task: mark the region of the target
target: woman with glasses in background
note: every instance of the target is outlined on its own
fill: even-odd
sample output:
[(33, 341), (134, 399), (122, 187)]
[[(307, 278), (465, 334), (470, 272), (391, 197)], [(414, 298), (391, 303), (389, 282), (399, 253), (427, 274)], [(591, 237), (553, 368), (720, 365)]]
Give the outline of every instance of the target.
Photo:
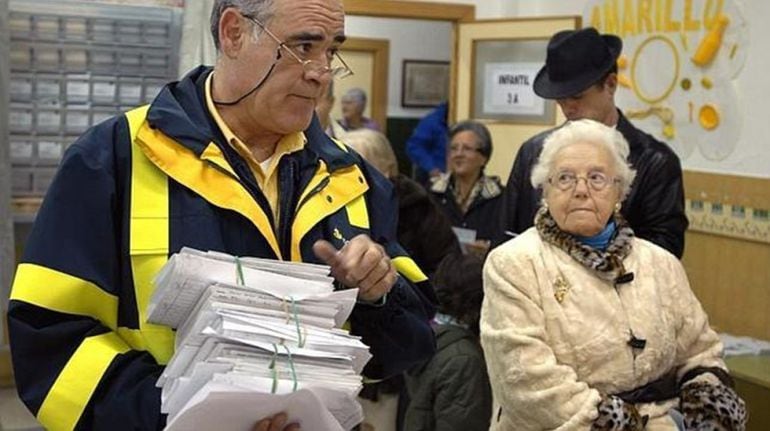
[(489, 249), (490, 241), (496, 234), (496, 223), (503, 187), (498, 177), (485, 175), (484, 169), (490, 158), (492, 151), (492, 141), (488, 129), (481, 123), (469, 120), (460, 122), (451, 127), (448, 134), (449, 140), (447, 159), (447, 173), (436, 176), (431, 179), (430, 191), (433, 197), (450, 219), (461, 243), (465, 249), (483, 256)]
[(508, 430), (577, 429), (609, 430), (744, 429), (746, 418), (745, 405), (732, 388), (732, 381), (721, 358), (722, 348), (718, 335), (709, 327), (707, 316), (689, 286), (683, 267), (674, 255), (648, 241), (637, 238), (619, 211), (636, 173), (627, 163), (629, 145), (618, 131), (590, 119), (568, 123), (547, 138), (531, 179), (533, 186), (543, 190), (543, 203), (535, 219), (535, 226), (491, 251), (484, 269), (485, 300), (482, 309), (481, 336), (495, 401), (492, 429)]

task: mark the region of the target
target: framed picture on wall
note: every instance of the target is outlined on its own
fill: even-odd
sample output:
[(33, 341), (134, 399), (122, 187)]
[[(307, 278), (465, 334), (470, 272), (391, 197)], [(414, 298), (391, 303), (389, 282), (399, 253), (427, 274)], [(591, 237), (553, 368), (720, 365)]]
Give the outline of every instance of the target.
[(504, 122), (520, 124), (554, 124), (556, 110), (554, 101), (542, 99), (534, 93), (533, 86), (537, 73), (545, 62), (545, 54), (547, 50), (547, 39), (514, 39), (510, 40), (482, 40), (474, 42), (473, 50), (471, 118), (493, 120)]
[(404, 107), (414, 107), (418, 108), (433, 107), (447, 100), (449, 95), (449, 79), (450, 63), (445, 61), (411, 60), (404, 60), (402, 70), (402, 82), (401, 105)]

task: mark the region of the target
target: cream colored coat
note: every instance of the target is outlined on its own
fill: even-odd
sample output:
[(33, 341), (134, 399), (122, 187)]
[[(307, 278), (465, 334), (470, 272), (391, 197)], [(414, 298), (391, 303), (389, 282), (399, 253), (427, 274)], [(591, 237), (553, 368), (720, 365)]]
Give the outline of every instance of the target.
[[(721, 358), (722, 346), (716, 333), (709, 327), (707, 317), (691, 290), (682, 265), (673, 255), (650, 242), (636, 238), (632, 240), (632, 251), (624, 261), (625, 269), (634, 273), (634, 281), (616, 286), (599, 278), (560, 249), (542, 241), (534, 227), (493, 250), (485, 263), (484, 274), (485, 297), (481, 317), (481, 340), (485, 353), (495, 404), (491, 430), (588, 430), (596, 417), (601, 392), (613, 394), (633, 389), (657, 379), (673, 368), (678, 369), (678, 378), (695, 366), (726, 368)], [(669, 408), (678, 405), (675, 399), (663, 404), (638, 405), (641, 413), (651, 415), (647, 429), (677, 429), (666, 413)], [(646, 347), (635, 357), (628, 344), (631, 329), (637, 338), (646, 339)]]

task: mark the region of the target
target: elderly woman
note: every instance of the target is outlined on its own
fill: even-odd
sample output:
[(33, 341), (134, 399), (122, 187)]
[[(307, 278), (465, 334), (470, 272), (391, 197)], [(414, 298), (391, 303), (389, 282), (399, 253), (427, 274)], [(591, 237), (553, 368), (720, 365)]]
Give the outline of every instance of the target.
[(448, 253), (459, 249), (459, 245), (452, 231), (450, 222), (434, 202), (430, 199), (427, 191), (419, 184), (398, 172), (397, 160), (389, 141), (383, 133), (366, 129), (359, 129), (345, 134), (341, 138), (344, 142), (355, 150), (381, 173), (392, 181), (399, 204), (399, 216), (397, 230), (397, 239), (424, 272), (430, 276)]
[(638, 238), (618, 212), (635, 174), (626, 161), (630, 149), (618, 131), (591, 120), (572, 121), (548, 137), (531, 178), (533, 186), (542, 188), (544, 203), (536, 217), (534, 227), (490, 252), (484, 271), (485, 298), (482, 310), (481, 335), (495, 400), (493, 430), (674, 430), (678, 429), (741, 430), (745, 428), (745, 407), (734, 391), (722, 357), (722, 345), (690, 288), (682, 265), (672, 254), (649, 242)]
[(483, 124), (473, 121), (462, 121), (451, 127), (448, 134), (449, 142), (447, 158), (448, 164), (448, 172), (431, 178), (430, 190), (436, 200), (455, 227), (467, 229), (475, 236), (475, 241), (467, 242), (463, 240), (465, 246), (480, 254), (485, 255), (489, 248), (490, 240), (496, 236), (498, 212), (500, 205), (503, 188), (498, 177), (484, 175), (484, 169), (491, 156), (492, 150), (492, 141), (489, 131)]

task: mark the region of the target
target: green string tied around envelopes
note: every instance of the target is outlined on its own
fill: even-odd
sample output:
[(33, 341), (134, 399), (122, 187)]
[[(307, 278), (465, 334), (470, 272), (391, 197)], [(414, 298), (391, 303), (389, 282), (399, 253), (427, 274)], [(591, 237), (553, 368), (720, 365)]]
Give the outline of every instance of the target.
[(241, 264), (241, 259), (237, 256), (235, 256), (236, 272), (236, 285), (241, 286), (245, 286), (245, 283), (242, 262)]
[[(269, 365), (271, 372), (272, 382), (271, 393), (274, 394), (277, 392), (279, 380), (279, 374), (277, 369), (278, 359), (278, 345), (273, 342), (274, 353), (271, 361)], [(297, 391), (298, 383), (296, 371), (291, 352), (288, 346), (282, 345), (285, 349), (287, 354), (290, 369), (293, 382), (292, 391), (293, 392)]]
[(275, 394), (277, 390), (278, 381), (277, 362), (278, 353), (278, 349), (276, 344), (272, 344), (274, 349), (274, 353), (271, 361), (269, 365), (269, 369), (271, 370), (272, 383), (271, 394)]
[(282, 346), (285, 348), (288, 356), (288, 359), (292, 375), (293, 383), (293, 387), (292, 392), (296, 392), (297, 390), (298, 384), (296, 372), (294, 365), (292, 356), (290, 350), (287, 345)]

